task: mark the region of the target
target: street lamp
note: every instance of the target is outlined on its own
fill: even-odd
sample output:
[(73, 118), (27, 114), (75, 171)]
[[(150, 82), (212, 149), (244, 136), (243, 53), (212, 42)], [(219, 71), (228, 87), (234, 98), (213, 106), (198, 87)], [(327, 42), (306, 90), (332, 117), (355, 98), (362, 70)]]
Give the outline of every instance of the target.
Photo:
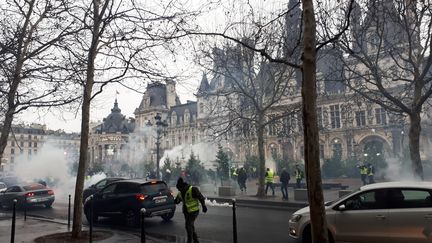
[[(156, 161), (156, 175), (157, 179), (160, 179), (160, 149), (161, 139), (165, 134), (166, 133), (165, 129), (168, 125), (165, 120), (163, 122), (159, 113), (157, 113), (155, 117), (156, 123), (155, 122), (156, 128)], [(148, 126), (152, 126), (151, 122), (149, 120), (147, 124)]]

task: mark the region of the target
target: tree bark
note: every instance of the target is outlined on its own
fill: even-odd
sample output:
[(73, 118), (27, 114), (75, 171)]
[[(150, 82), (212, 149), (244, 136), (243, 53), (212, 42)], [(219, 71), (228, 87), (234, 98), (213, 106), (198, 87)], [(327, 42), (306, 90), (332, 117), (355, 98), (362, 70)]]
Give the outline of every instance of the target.
[(264, 138), (264, 128), (263, 123), (264, 117), (260, 114), (259, 118), (257, 130), (258, 148), (259, 166), (258, 171), (259, 175), (258, 180), (258, 185), (257, 196), (260, 197), (264, 197), (265, 195), (264, 189), (265, 179), (265, 159)]
[(316, 22), (314, 14), (313, 0), (302, 0), (303, 8), (304, 29), (303, 44), (303, 52), (302, 59), (303, 63), (302, 70), (302, 75), (303, 79), (302, 86), (303, 110), (304, 136), (304, 150), (306, 170), (306, 176), (311, 222), (312, 236), (313, 242), (323, 243), (328, 242), (328, 238), (325, 213), (324, 202), (320, 170), (319, 153), (319, 133), (316, 114), (316, 99), (317, 95), (316, 88)]
[(424, 180), (423, 168), (420, 155), (420, 141), (421, 125), (421, 121), (420, 112), (413, 112), (415, 113), (409, 115), (410, 120), (409, 137), (409, 142), (410, 156), (412, 163), (412, 170), (415, 176), (421, 179), (422, 180)]
[(82, 215), (83, 209), (82, 205), (83, 191), (85, 177), (85, 173), (88, 155), (89, 126), (90, 116), (90, 106), (94, 81), (95, 61), (97, 54), (98, 46), (100, 35), (101, 18), (100, 17), (99, 8), (100, 0), (93, 0), (94, 16), (94, 27), (92, 31), (92, 42), (88, 53), (88, 57), (86, 79), (83, 96), (81, 130), (81, 135), (80, 152), (77, 176), (76, 180), (74, 202), (73, 224), (72, 231), (72, 238), (76, 238), (80, 237), (82, 230)]
[(7, 145), (8, 138), (12, 125), (17, 105), (15, 102), (17, 90), (22, 80), (21, 75), (22, 69), (24, 65), (24, 60), (27, 53), (27, 47), (29, 43), (29, 40), (25, 41), (27, 35), (31, 36), (31, 31), (30, 34), (27, 30), (30, 23), (30, 19), (32, 15), (35, 1), (33, 0), (28, 3), (30, 7), (25, 15), (25, 21), (20, 31), (18, 39), (16, 62), (12, 77), (11, 84), (8, 94), (8, 104), (7, 111), (5, 115), (5, 119), (1, 130), (0, 143), (0, 170), (2, 165), (4, 151)]

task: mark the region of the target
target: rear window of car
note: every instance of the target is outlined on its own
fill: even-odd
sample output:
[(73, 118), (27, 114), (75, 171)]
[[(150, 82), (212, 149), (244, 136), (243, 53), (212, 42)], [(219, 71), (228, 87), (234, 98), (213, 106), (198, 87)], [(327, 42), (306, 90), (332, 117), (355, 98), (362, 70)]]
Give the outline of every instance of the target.
[(40, 184), (32, 184), (24, 186), (23, 187), (26, 192), (27, 191), (33, 190), (46, 189), (46, 187)]
[(165, 183), (161, 182), (157, 182), (155, 183), (150, 183), (142, 185), (141, 186), (141, 192), (145, 194), (154, 194), (168, 190), (167, 186)]

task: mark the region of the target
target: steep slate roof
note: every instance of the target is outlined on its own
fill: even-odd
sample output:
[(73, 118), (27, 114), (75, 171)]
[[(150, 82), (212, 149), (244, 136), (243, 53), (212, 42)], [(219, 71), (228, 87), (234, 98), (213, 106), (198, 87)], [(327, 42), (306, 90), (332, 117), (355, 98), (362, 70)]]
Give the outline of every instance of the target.
[(200, 96), (206, 94), (207, 90), (208, 91), (210, 87), (207, 77), (208, 76), (204, 73), (203, 72), (203, 76), (199, 87), (197, 92), (197, 96)]
[[(152, 107), (167, 107), (166, 86), (165, 84), (159, 82), (155, 82), (147, 85), (147, 88), (143, 98), (139, 106), (136, 110), (135, 113), (142, 110), (151, 108)], [(148, 98), (149, 100), (146, 99)]]
[(96, 128), (96, 133), (100, 134), (105, 133), (115, 133), (119, 132), (123, 134), (127, 134), (131, 132), (133, 132), (135, 124), (133, 122), (129, 122), (124, 115), (121, 114), (121, 111), (118, 106), (117, 99), (115, 99), (114, 107), (111, 109), (111, 113), (105, 118), (103, 119), (103, 123)]
[(174, 111), (177, 117), (176, 121), (176, 125), (179, 125), (180, 123), (180, 119), (178, 118), (184, 118), (185, 111), (188, 110), (190, 115), (189, 118), (189, 123), (192, 123), (193, 121), (193, 116), (194, 114), (196, 119), (197, 115), (197, 102), (189, 101), (188, 102), (188, 103), (183, 104), (171, 107), (170, 111), (168, 113), (168, 119), (171, 119), (172, 114)]

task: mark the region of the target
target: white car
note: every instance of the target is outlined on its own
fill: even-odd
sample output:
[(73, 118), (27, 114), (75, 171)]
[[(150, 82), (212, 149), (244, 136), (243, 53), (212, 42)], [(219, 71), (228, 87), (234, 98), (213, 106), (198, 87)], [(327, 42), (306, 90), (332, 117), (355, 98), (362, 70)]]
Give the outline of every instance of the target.
[(7, 187), (7, 185), (5, 183), (1, 182), (0, 183), (0, 192), (6, 191)]
[[(341, 198), (325, 204), (326, 216), (330, 242), (345, 242), (390, 243), (409, 243), (432, 242), (432, 182), (383, 182), (363, 186), (357, 190)], [(289, 233), (292, 238), (298, 239), (304, 242), (311, 242), (311, 232), (309, 207), (305, 207), (295, 212), (289, 222)]]

